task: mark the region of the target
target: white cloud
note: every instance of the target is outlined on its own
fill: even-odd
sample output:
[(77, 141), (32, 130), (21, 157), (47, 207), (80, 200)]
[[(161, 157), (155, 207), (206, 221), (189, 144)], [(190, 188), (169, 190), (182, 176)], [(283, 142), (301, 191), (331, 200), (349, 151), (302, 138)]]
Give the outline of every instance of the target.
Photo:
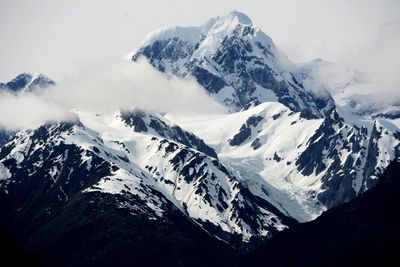
[(362, 100), (369, 102), (372, 106), (373, 102), (377, 103), (400, 102), (400, 77), (397, 72), (400, 68), (400, 54), (398, 50), (400, 46), (400, 23), (391, 23), (385, 25), (380, 29), (379, 33), (362, 47), (357, 50), (347, 51), (343, 53), (338, 61), (331, 63), (322, 65), (311, 73), (315, 80), (311, 81), (314, 87), (325, 86), (333, 90), (332, 94), (357, 95), (370, 96)]
[(207, 113), (220, 113), (225, 112), (224, 108), (210, 97), (200, 85), (193, 81), (174, 78), (169, 78), (156, 70), (146, 62), (142, 61), (137, 63), (121, 62), (93, 69), (78, 78), (70, 79), (54, 87), (49, 88), (32, 95), (26, 94), (13, 95), (8, 93), (0, 95), (0, 127), (11, 129), (32, 128), (49, 121), (71, 118), (71, 110), (76, 108), (95, 112), (113, 112), (117, 110), (135, 107), (151, 111), (162, 112)]
[(41, 125), (47, 122), (62, 120), (67, 120), (73, 117), (71, 115), (64, 107), (48, 101), (34, 94), (22, 94), (16, 95), (6, 92), (2, 92), (0, 95), (0, 128), (3, 128), (11, 130), (16, 130), (26, 128), (33, 128)]

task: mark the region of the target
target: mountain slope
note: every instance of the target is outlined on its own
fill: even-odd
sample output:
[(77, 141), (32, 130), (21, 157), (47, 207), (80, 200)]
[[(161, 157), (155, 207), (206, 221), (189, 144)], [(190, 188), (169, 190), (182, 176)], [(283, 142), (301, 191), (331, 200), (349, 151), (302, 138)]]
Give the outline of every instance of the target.
[[(267, 201), (253, 194), (214, 156), (215, 152), (200, 139), (156, 115), (147, 114), (143, 112), (127, 112), (104, 116), (81, 112), (77, 114), (81, 120), (74, 123), (67, 123), (46, 125), (32, 131), (28, 130), (19, 132), (15, 138), (0, 150), (1, 175), (0, 180), (1, 193), (16, 202), (15, 209), (38, 202), (43, 204), (58, 203), (57, 209), (63, 209), (76, 194), (87, 193), (111, 194), (117, 196), (134, 196), (132, 202), (114, 204), (127, 208), (133, 214), (144, 216), (152, 220), (163, 220), (168, 217), (171, 210), (184, 216), (194, 225), (203, 229), (211, 235), (241, 249), (247, 249), (296, 222), (278, 208)], [(134, 122), (138, 122), (137, 113), (144, 119), (147, 130), (138, 131)], [(39, 183), (43, 190), (37, 195), (31, 191), (31, 183)], [(47, 207), (39, 206), (28, 210), (47, 212)], [(187, 142), (196, 149), (176, 141), (183, 137), (187, 138), (181, 142)], [(151, 128), (150, 125), (162, 125), (162, 128)], [(25, 187), (29, 188), (26, 192), (18, 193)], [(210, 156), (198, 150), (209, 152)], [(157, 120), (159, 124), (150, 122)]]
[[(106, 266), (110, 264), (129, 266), (132, 262), (162, 266), (178, 265), (189, 266), (231, 266), (235, 264), (234, 252), (223, 243), (217, 241), (207, 234), (160, 192), (146, 185), (141, 186), (139, 191), (145, 194), (145, 199), (130, 189), (132, 182), (128, 183), (127, 179), (117, 173), (116, 161), (110, 162), (99, 138), (91, 135), (98, 147), (98, 153), (69, 143), (68, 136), (82, 137), (82, 123), (66, 124), (44, 126), (28, 134), (19, 133), (16, 139), (4, 147), (0, 152), (1, 163), (0, 182), (2, 190), (0, 195), (1, 211), (3, 217), (1, 231), (8, 230), (2, 237), (12, 237), (14, 241), (33, 254), (39, 262), (47, 266), (58, 265)], [(346, 246), (348, 236), (357, 232), (350, 227), (360, 227), (360, 222), (366, 223), (368, 229), (359, 231), (379, 231), (368, 237), (377, 236), (377, 241), (397, 240), (398, 234), (395, 217), (389, 220), (387, 216), (395, 216), (391, 207), (396, 203), (395, 193), (397, 188), (400, 164), (396, 161), (387, 170), (382, 181), (374, 188), (362, 195), (354, 201), (329, 211), (313, 222), (305, 229), (291, 225), (294, 232), (300, 231), (300, 241), (286, 241), (282, 244), (270, 243), (273, 248), (267, 249), (269, 256), (256, 262), (275, 264), (284, 258), (302, 266), (302, 260), (306, 258), (307, 265), (324, 263), (324, 253), (316, 253), (321, 247), (324, 252), (323, 245), (303, 242), (312, 242), (314, 236), (336, 235), (323, 240), (334, 240), (344, 256), (335, 258), (350, 257), (349, 253), (358, 256), (355, 263), (363, 262), (365, 250), (358, 242), (371, 244), (371, 238), (367, 242), (356, 234), (355, 245)], [(383, 243), (378, 244), (383, 247), (372, 246), (373, 251), (366, 255), (377, 255), (392, 251)], [(111, 190), (119, 190), (115, 180), (123, 178), (124, 190), (117, 195)], [(71, 257), (65, 257), (64, 251), (74, 252)], [(290, 257), (281, 255), (282, 251), (290, 251)], [(381, 229), (395, 229), (388, 231), (381, 233)], [(316, 227), (321, 221), (325, 226)], [(298, 249), (307, 247), (307, 251)], [(346, 263), (332, 261), (342, 265)], [(86, 133), (94, 133), (86, 129)], [(313, 233), (314, 229), (321, 232)]]
[(253, 26), (251, 20), (243, 13), (234, 11), (226, 15), (213, 18), (203, 25), (198, 27), (177, 27), (164, 28), (152, 33), (146, 38), (138, 49), (129, 54), (126, 58), (133, 61), (145, 58), (156, 68), (162, 72), (186, 78), (194, 78), (213, 96), (220, 102), (237, 111), (253, 102), (260, 103), (268, 101), (279, 101), (295, 112), (301, 112), (302, 116), (308, 118), (322, 118), (334, 108), (334, 102), (327, 91), (321, 90), (318, 94), (314, 93), (302, 83), (302, 77), (297, 74), (297, 67), (276, 47), (271, 39), (258, 28)]
[[(30, 196), (43, 203), (61, 202), (60, 210), (78, 193), (112, 194), (116, 196), (135, 195), (134, 201), (115, 205), (126, 206), (133, 214), (145, 216), (153, 220), (163, 220), (173, 210), (185, 217), (195, 226), (241, 250), (248, 250), (286, 228), (301, 222), (312, 220), (327, 208), (350, 200), (360, 193), (373, 186), (376, 181), (363, 180), (362, 175), (379, 175), (396, 152), (394, 146), (399, 143), (395, 135), (376, 123), (371, 134), (367, 135), (368, 130), (358, 129), (345, 124), (339, 118), (331, 118), (308, 120), (279, 103), (265, 103), (240, 112), (203, 118), (190, 118), (188, 124), (180, 120), (179, 126), (159, 115), (138, 110), (123, 111), (113, 114), (93, 114), (83, 111), (76, 112), (78, 122), (46, 125), (32, 131), (28, 130), (19, 132), (15, 138), (4, 146), (0, 153), (2, 194), (11, 194), (19, 204), (34, 203)], [(29, 190), (20, 194), (16, 194), (26, 183), (28, 187), (32, 179), (42, 179), (44, 188), (53, 188), (64, 175), (67, 179), (61, 182), (51, 194), (32, 195)], [(104, 166), (99, 174), (93, 165), (97, 161), (101, 161)], [(71, 179), (78, 179), (80, 186), (71, 188)], [(368, 170), (363, 167), (368, 160)], [(173, 121), (178, 119), (167, 114)], [(323, 157), (313, 158), (315, 154)], [(90, 180), (79, 181), (85, 177)]]
[(398, 251), (400, 236), (397, 213), (393, 208), (400, 204), (397, 196), (397, 192), (400, 185), (400, 162), (397, 160), (391, 163), (380, 179), (378, 185), (352, 201), (332, 209), (326, 212), (314, 221), (296, 226), (277, 235), (264, 246), (253, 253), (248, 257), (243, 266), (355, 266), (389, 266), (399, 264)]
[[(117, 167), (97, 154), (65, 141), (68, 135), (73, 135), (82, 125), (64, 123), (59, 125), (50, 125), (44, 126), (26, 135), (19, 133), (16, 139), (1, 150), (0, 177), (0, 208), (2, 216), (1, 225), (2, 241), (12, 242), (22, 247), (34, 256), (38, 263), (45, 266), (107, 266), (112, 265), (131, 266), (133, 260), (137, 264), (147, 264), (161, 266), (179, 265), (210, 266), (218, 266), (222, 260), (230, 261), (220, 257), (231, 250), (227, 245), (213, 238), (194, 223), (159, 192), (146, 185), (141, 186), (142, 193), (150, 192), (143, 198), (126, 188), (119, 195), (96, 191), (83, 191), (88, 187), (95, 187), (99, 180), (106, 176), (113, 176)], [(215, 249), (209, 250), (209, 244)], [(19, 151), (16, 147), (25, 148)]]
[(215, 149), (219, 158), (255, 194), (280, 207), (282, 211), (302, 222), (314, 219), (324, 210), (350, 200), (375, 185), (377, 179), (399, 151), (398, 146), (400, 142), (398, 131), (392, 132), (384, 126), (386, 121), (369, 122), (366, 127), (359, 128), (346, 123), (334, 111), (331, 117), (311, 120), (302, 118), (299, 113), (295, 113), (280, 103), (264, 103), (243, 111), (224, 115), (189, 117), (182, 115), (166, 114), (168, 118), (200, 137)]

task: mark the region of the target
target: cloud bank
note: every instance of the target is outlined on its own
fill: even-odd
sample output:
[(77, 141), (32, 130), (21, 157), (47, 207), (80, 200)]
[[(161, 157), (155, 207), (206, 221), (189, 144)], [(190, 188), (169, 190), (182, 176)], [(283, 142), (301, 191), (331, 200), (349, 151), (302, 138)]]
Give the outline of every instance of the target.
[(67, 120), (73, 118), (72, 110), (77, 109), (103, 113), (114, 112), (119, 109), (138, 108), (155, 112), (196, 113), (222, 113), (226, 110), (208, 95), (202, 87), (195, 82), (167, 76), (157, 71), (145, 61), (136, 63), (120, 62), (93, 69), (78, 78), (68, 80), (58, 85), (31, 94), (25, 93), (14, 94), (3, 92), (0, 96), (0, 128), (5, 128), (11, 130), (33, 128), (50, 121)]
[(72, 118), (72, 114), (68, 110), (61, 106), (43, 99), (39, 96), (34, 94), (22, 94), (16, 95), (6, 92), (0, 94), (0, 129), (15, 130), (36, 127), (49, 121), (68, 120)]
[(314, 87), (324, 86), (330, 89), (334, 95), (343, 91), (348, 95), (369, 95), (370, 102), (392, 103), (396, 102), (400, 102), (400, 76), (398, 72), (400, 68), (400, 55), (399, 51), (400, 43), (400, 22), (395, 22), (381, 26), (379, 33), (362, 47), (356, 50), (348, 51), (342, 55), (340, 59), (335, 62), (321, 65), (311, 73), (314, 79), (312, 82)]

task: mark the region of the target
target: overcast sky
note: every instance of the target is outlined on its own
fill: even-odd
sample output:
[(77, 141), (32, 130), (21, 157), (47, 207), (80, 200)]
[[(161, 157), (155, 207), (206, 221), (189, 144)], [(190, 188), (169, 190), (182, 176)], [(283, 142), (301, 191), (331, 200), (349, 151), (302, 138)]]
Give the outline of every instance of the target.
[(213, 16), (224, 14), (234, 9), (244, 12), (251, 18), (254, 24), (260, 26), (293, 61), (300, 62), (319, 57), (333, 61), (352, 51), (356, 51), (378, 35), (381, 29), (392, 23), (400, 23), (400, 1), (396, 0), (224, 0), (173, 0), (169, 1), (141, 0), (86, 1), (80, 0), (0, 0), (0, 81), (8, 81), (17, 74), (24, 71), (44, 73), (59, 82), (69, 75), (77, 74), (84, 69), (99, 62), (118, 59), (134, 49), (148, 33), (162, 26), (171, 25), (200, 25)]

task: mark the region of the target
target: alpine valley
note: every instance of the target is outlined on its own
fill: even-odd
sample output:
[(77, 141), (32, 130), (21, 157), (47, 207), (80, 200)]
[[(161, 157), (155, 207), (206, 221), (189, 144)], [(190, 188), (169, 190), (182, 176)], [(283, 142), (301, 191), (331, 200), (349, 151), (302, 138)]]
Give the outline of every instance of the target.
[[(149, 34), (141, 44), (124, 59), (130, 62), (146, 61), (165, 76), (197, 81), (212, 98), (230, 111), (223, 114), (208, 114), (156, 113), (134, 107), (109, 113), (96, 113), (76, 109), (73, 120), (46, 123), (37, 128), (14, 131), (0, 129), (0, 184), (1, 242), (8, 257), (31, 265), (52, 266), (234, 266), (239, 264), (242, 256), (260, 247), (279, 232), (289, 228), (300, 229), (298, 224), (314, 220), (328, 209), (348, 209), (359, 197), (379, 183), (379, 179), (390, 164), (400, 158), (400, 118), (365, 109), (361, 115), (344, 108), (331, 87), (313, 88), (308, 81), (313, 78), (310, 69), (319, 64), (319, 60), (300, 65), (292, 62), (275, 46), (274, 42), (243, 13), (233, 11), (225, 15), (213, 18), (198, 27), (167, 27)], [(0, 92), (32, 94), (44, 88), (50, 89), (56, 83), (45, 76), (24, 73), (7, 83), (0, 83)]]

